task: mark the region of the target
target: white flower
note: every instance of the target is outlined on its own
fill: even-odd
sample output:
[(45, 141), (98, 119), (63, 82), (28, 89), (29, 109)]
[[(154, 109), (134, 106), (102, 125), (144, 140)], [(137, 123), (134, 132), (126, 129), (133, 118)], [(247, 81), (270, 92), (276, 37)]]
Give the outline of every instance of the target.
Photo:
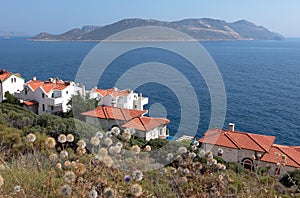
[(92, 137), (90, 141), (91, 144), (96, 147), (97, 146), (100, 144), (100, 139), (97, 137)]
[(73, 142), (74, 140), (74, 136), (71, 134), (69, 134), (66, 136), (67, 142)]
[(60, 157), (63, 159), (68, 157), (68, 152), (64, 150), (62, 152), (61, 150)]
[(187, 153), (187, 148), (185, 147), (180, 147), (178, 150), (178, 151), (180, 154)]
[(71, 194), (72, 193), (72, 189), (71, 186), (67, 185), (63, 185), (65, 186), (62, 186), (61, 191), (63, 195), (67, 195), (66, 196)]
[(27, 139), (29, 143), (30, 142), (32, 143), (36, 140), (36, 136), (32, 133), (31, 133), (27, 135)]
[(99, 137), (97, 138), (101, 139), (103, 138), (103, 133), (100, 131), (96, 133), (95, 136), (95, 137)]
[(106, 133), (106, 137), (111, 138), (113, 136), (111, 131), (107, 131)]
[(123, 148), (123, 144), (120, 142), (119, 142), (115, 145), (121, 148)]
[(70, 183), (71, 183), (75, 182), (76, 178), (76, 177), (75, 173), (71, 171), (67, 171), (64, 176), (64, 178), (65, 182)]
[(21, 191), (21, 187), (18, 185), (14, 187), (14, 192), (20, 192)]
[(98, 192), (93, 188), (91, 192), (90, 190), (89, 197), (90, 198), (97, 198), (98, 196)]
[(222, 148), (219, 148), (218, 151), (219, 154), (223, 154), (223, 152), (224, 152)]
[(61, 133), (58, 137), (58, 142), (62, 143), (62, 144), (66, 142), (67, 140), (67, 139), (66, 135), (62, 134)]
[(134, 171), (132, 175), (133, 175), (133, 179), (137, 181), (141, 181), (143, 178), (143, 173), (139, 170), (135, 170), (137, 171)]
[(200, 150), (199, 155), (202, 157), (204, 157), (206, 153), (205, 150)]
[(108, 146), (107, 147), (111, 146), (113, 142), (111, 138), (108, 137), (104, 139), (104, 145)]
[(120, 134), (120, 128), (118, 127), (113, 127), (111, 130), (112, 134), (116, 136)]
[(86, 146), (86, 142), (82, 139), (77, 142), (77, 146), (81, 148), (85, 148)]

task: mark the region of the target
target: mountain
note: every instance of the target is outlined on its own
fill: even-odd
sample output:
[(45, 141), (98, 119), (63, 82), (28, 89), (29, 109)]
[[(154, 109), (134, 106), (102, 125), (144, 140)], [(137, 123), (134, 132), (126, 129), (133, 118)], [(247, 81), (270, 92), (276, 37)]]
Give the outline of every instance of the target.
[[(202, 41), (225, 40), (281, 40), (284, 38), (279, 34), (270, 31), (266, 28), (262, 26), (258, 26), (253, 23), (243, 20), (238, 21), (231, 23), (221, 20), (206, 18), (199, 19), (186, 19), (179, 21), (170, 22), (148, 19), (125, 19), (109, 25), (103, 26), (85, 26), (80, 29), (79, 28), (73, 29), (59, 35), (54, 35), (43, 32), (32, 38), (32, 40), (41, 41), (55, 41), (53, 40), (62, 41), (101, 41), (114, 34), (132, 28), (148, 26), (155, 26), (171, 28), (185, 33), (197, 40)], [(168, 36), (162, 33), (153, 40), (159, 41), (168, 40)], [(135, 40), (140, 40), (142, 41), (148, 38), (142, 33), (138, 35), (134, 35)]]
[(0, 37), (7, 37), (22, 36), (28, 36), (28, 34), (23, 32), (12, 32), (0, 31)]

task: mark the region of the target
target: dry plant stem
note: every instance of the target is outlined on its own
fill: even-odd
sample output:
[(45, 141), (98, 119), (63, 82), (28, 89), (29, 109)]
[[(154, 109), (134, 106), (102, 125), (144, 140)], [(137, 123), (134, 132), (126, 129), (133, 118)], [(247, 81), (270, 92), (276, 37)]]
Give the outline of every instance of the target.
[[(0, 157), (0, 160), (9, 171), (15, 180), (17, 182), (20, 187), (21, 185), (21, 184), (12, 171), (4, 160)], [(28, 197), (27, 196), (24, 190), (23, 189), (21, 190), (24, 196), (24, 198)]]

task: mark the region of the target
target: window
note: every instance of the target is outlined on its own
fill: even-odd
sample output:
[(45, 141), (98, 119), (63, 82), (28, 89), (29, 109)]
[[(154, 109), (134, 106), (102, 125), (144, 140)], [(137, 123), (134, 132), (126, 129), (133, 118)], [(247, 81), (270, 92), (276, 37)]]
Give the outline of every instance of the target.
[(280, 175), (280, 171), (281, 171), (279, 167), (276, 167), (275, 171), (275, 175)]
[(45, 111), (45, 104), (42, 104), (42, 111)]
[(13, 78), (11, 78), (11, 83), (13, 83)]
[(27, 89), (25, 89), (25, 95), (29, 94), (28, 93)]
[(16, 78), (14, 78), (14, 82), (16, 82)]
[(53, 105), (52, 107), (51, 105), (51, 111), (55, 110), (54, 109)]
[(66, 91), (66, 94), (68, 94), (68, 91)]
[(134, 105), (134, 108), (137, 109), (137, 105)]
[(45, 94), (43, 92), (42, 94), (42, 98), (45, 98)]

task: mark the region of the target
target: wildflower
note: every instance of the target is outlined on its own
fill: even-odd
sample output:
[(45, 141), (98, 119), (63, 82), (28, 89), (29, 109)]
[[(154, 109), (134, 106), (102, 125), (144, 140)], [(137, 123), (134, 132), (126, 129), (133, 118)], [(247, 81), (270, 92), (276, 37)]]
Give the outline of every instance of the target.
[(76, 163), (75, 172), (76, 175), (79, 176), (84, 175), (85, 174), (87, 170), (86, 165), (85, 165), (81, 163)]
[(113, 164), (114, 163), (113, 159), (109, 156), (104, 156), (103, 158), (103, 162), (110, 168)]
[(95, 136), (96, 137), (100, 139), (104, 138), (103, 137), (103, 133), (100, 131), (96, 133)]
[(140, 147), (137, 145), (135, 145), (131, 147), (131, 151), (135, 153), (135, 154), (139, 154), (140, 152)]
[(86, 146), (86, 142), (82, 139), (78, 141), (77, 144), (78, 147), (85, 148)]
[(97, 198), (98, 197), (98, 193), (95, 189), (94, 187), (90, 192), (89, 194), (89, 198)]
[(57, 160), (58, 158), (57, 154), (54, 153), (49, 155), (49, 160), (53, 162)]
[(56, 166), (57, 169), (62, 169), (62, 167), (61, 163), (57, 163)]
[(63, 195), (68, 196), (66, 195), (71, 195), (72, 191), (72, 190), (71, 186), (67, 185), (65, 185), (61, 187), (61, 191)]
[(64, 150), (60, 152), (60, 157), (63, 159), (68, 157), (68, 152)]
[(178, 179), (178, 183), (181, 185), (183, 185), (188, 182), (188, 179), (186, 177), (182, 177)]
[(145, 148), (146, 153), (147, 152), (150, 152), (151, 150), (151, 146), (147, 145)]
[(117, 146), (113, 146), (109, 148), (109, 153), (113, 155), (116, 155), (120, 153), (121, 151), (121, 147)]
[(193, 168), (197, 170), (201, 170), (203, 167), (201, 163), (199, 162), (195, 162), (197, 163), (193, 163)]
[(71, 134), (69, 134), (66, 136), (67, 142), (73, 142), (74, 140), (74, 136)]
[(21, 191), (21, 187), (18, 185), (14, 187), (14, 192), (16, 192), (17, 193)]
[(222, 148), (219, 148), (218, 151), (219, 154), (223, 154), (223, 152), (224, 152)]
[(65, 182), (70, 183), (71, 183), (75, 182), (76, 178), (76, 174), (75, 176), (74, 172), (70, 171), (67, 171), (64, 176), (64, 178)]
[(119, 142), (115, 145), (121, 148), (123, 147), (123, 144), (120, 142)]
[(130, 191), (133, 196), (138, 197), (142, 195), (143, 194), (142, 190), (142, 186), (138, 184), (133, 184), (130, 189)]
[(219, 175), (218, 178), (219, 180), (223, 180), (223, 175)]
[(111, 138), (113, 135), (111, 131), (107, 131), (106, 133), (106, 137)]
[(199, 155), (202, 157), (204, 157), (206, 153), (205, 150), (200, 150)]
[(114, 194), (114, 190), (113, 189), (108, 187), (109, 188), (105, 188), (103, 192), (105, 196), (105, 197), (109, 198), (113, 198), (115, 193)]
[(187, 168), (183, 170), (184, 174), (189, 174), (190, 173), (189, 168), (188, 170)]
[(120, 128), (118, 127), (114, 127), (111, 129), (112, 135), (114, 135), (116, 136), (120, 134)]
[(130, 182), (131, 179), (129, 175), (125, 175), (124, 180), (126, 182)]
[(67, 167), (69, 167), (71, 164), (72, 163), (68, 160), (64, 162), (64, 166)]
[(212, 159), (212, 164), (215, 165), (217, 164), (217, 160), (216, 159)]
[(217, 165), (217, 169), (219, 169), (219, 171), (222, 167), (222, 164), (221, 163), (217, 163), (216, 167)]
[(176, 168), (172, 167), (170, 169), (170, 173), (174, 175), (174, 174), (178, 173), (177, 172)]
[(62, 134), (61, 133), (58, 137), (58, 142), (62, 143), (62, 144), (66, 142), (67, 140), (67, 139), (66, 135)]
[(127, 141), (131, 139), (131, 134), (130, 129), (126, 128), (122, 134), (122, 139), (125, 141)]
[(196, 153), (192, 152), (191, 155), (192, 158), (194, 158), (198, 155)]
[(198, 147), (199, 146), (199, 142), (198, 141), (194, 141), (193, 145), (194, 143), (194, 146)]
[(97, 137), (92, 137), (90, 141), (91, 144), (96, 147), (97, 146), (100, 144), (100, 139)]
[(141, 181), (143, 178), (143, 173), (139, 170), (135, 170), (137, 171), (134, 171), (132, 175), (133, 175), (133, 179), (136, 181)]
[(105, 156), (109, 153), (108, 152), (106, 148), (100, 148), (98, 151), (98, 155), (103, 158)]
[(199, 148), (195, 145), (193, 145), (192, 148), (193, 151), (197, 150)]
[(228, 182), (230, 183), (234, 183), (234, 180), (230, 178), (228, 178)]
[(226, 166), (224, 165), (222, 165), (221, 170), (226, 170)]
[(27, 135), (27, 138), (28, 142), (32, 143), (36, 140), (36, 136), (32, 133), (31, 133)]
[(185, 147), (180, 147), (178, 150), (179, 153), (182, 154), (187, 152), (187, 148)]
[(80, 155), (82, 155), (86, 153), (86, 149), (83, 147), (77, 147), (76, 152)]
[(50, 137), (48, 137), (45, 141), (45, 145), (49, 148), (54, 148), (56, 144), (56, 142), (54, 138)]
[(4, 180), (2, 176), (0, 174), (0, 187), (3, 186), (4, 182)]
[(112, 145), (112, 143), (113, 143), (111, 138), (108, 137), (104, 139), (104, 145), (108, 147)]
[(167, 156), (166, 160), (169, 161), (171, 161), (173, 159), (174, 155), (172, 153), (168, 153)]

